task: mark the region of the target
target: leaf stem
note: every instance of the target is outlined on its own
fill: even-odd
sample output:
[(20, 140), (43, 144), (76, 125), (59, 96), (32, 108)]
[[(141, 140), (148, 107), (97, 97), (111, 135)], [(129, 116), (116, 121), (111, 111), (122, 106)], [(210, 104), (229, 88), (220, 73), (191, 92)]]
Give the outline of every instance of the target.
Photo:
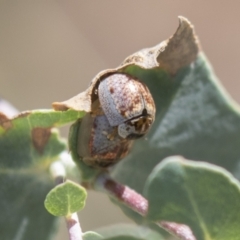
[(67, 225), (69, 237), (70, 240), (80, 240), (84, 239), (82, 237), (82, 231), (78, 217), (77, 213), (72, 213), (74, 214), (69, 215), (71, 216), (65, 217)]
[(124, 203), (126, 205), (143, 216), (147, 214), (148, 206), (148, 202), (143, 196), (139, 194), (135, 191), (128, 187), (116, 182), (112, 179), (106, 174), (101, 174), (96, 181), (97, 185), (96, 184), (95, 188), (105, 192), (109, 195)]
[(162, 228), (168, 232), (181, 240), (196, 240), (195, 236), (193, 235), (192, 231), (189, 226), (185, 225), (186, 224), (181, 224), (173, 222), (162, 221), (155, 224), (159, 225)]
[[(115, 181), (114, 181), (108, 174), (104, 173), (99, 175), (95, 182), (94, 187), (95, 189), (106, 193), (110, 196), (116, 199), (121, 202), (128, 207), (138, 213), (142, 216), (146, 217), (148, 210), (148, 200), (143, 197), (143, 196), (132, 189)], [(196, 240), (196, 239), (191, 230), (187, 225), (164, 221), (159, 221), (161, 222), (156, 222), (156, 224), (171, 234), (182, 240)]]

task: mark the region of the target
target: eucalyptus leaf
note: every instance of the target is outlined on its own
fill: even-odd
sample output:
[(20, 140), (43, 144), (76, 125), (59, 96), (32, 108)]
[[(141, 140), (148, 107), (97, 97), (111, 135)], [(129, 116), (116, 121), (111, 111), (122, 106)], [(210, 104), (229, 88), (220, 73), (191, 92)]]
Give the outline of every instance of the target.
[(144, 194), (149, 201), (149, 205), (148, 218), (154, 222), (165, 221), (183, 223), (187, 225), (192, 229), (197, 240), (211, 240), (215, 239), (220, 240), (235, 240), (239, 239), (240, 233), (240, 229), (238, 225), (240, 221), (240, 184), (233, 176), (224, 169), (208, 163), (190, 161), (186, 160), (181, 157), (169, 157), (156, 166), (148, 177), (144, 191)]
[(52, 215), (57, 216), (69, 216), (73, 213), (79, 211), (84, 208), (87, 195), (87, 193), (85, 189), (78, 184), (75, 183), (69, 180), (67, 180), (67, 181), (63, 183), (58, 185), (49, 192), (46, 197), (44, 204), (46, 208)]
[(24, 112), (11, 118), (13, 111), (9, 104), (1, 100), (1, 107), (0, 118), (0, 200), (1, 215), (0, 218), (1, 239), (19, 239), (23, 240), (36, 239), (34, 240), (50, 239), (53, 231), (55, 231), (56, 218), (50, 215), (44, 208), (43, 203), (46, 195), (55, 184), (49, 174), (48, 168), (51, 163), (56, 160), (62, 151), (67, 149), (66, 141), (59, 138), (58, 132), (54, 127), (66, 124), (84, 115), (84, 113), (70, 110), (65, 112), (57, 112), (53, 110), (40, 110)]
[[(157, 108), (157, 114), (155, 122), (149, 134), (144, 138), (135, 142), (133, 150), (128, 157), (117, 165), (114, 171), (114, 175), (117, 179), (126, 183), (135, 189), (141, 192), (143, 187), (144, 182), (154, 166), (164, 158), (173, 155), (182, 155), (187, 158), (207, 161), (222, 166), (232, 172), (236, 170), (240, 157), (240, 152), (238, 147), (240, 143), (240, 113), (239, 108), (224, 91), (214, 74), (205, 56), (202, 52), (193, 64), (179, 71), (176, 75), (171, 77), (159, 69), (159, 78), (156, 70), (147, 72), (140, 71), (138, 78), (142, 72), (142, 78), (148, 85), (154, 97)], [(136, 73), (140, 69), (135, 69)]]
[[(175, 75), (170, 74), (163, 68), (143, 69), (137, 66), (126, 67), (125, 71), (145, 82), (153, 95), (157, 109), (157, 113), (155, 122), (152, 128), (145, 138), (136, 141), (130, 154), (114, 168), (112, 175), (116, 180), (131, 187), (142, 194), (146, 180), (154, 167), (166, 157), (174, 155), (181, 155), (189, 159), (205, 161), (221, 166), (238, 176), (239, 172), (238, 168), (240, 156), (240, 115), (239, 106), (230, 98), (216, 78), (210, 65), (204, 54), (200, 52), (195, 60), (188, 66), (179, 69)], [(144, 221), (139, 215), (119, 204), (126, 214), (138, 222)]]

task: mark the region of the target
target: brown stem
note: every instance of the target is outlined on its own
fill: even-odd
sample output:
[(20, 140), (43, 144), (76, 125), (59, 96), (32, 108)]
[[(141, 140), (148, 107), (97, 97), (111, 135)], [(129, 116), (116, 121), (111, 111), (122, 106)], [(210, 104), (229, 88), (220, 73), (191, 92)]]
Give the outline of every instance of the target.
[(67, 225), (69, 237), (69, 240), (82, 240), (82, 232), (81, 227), (79, 222), (77, 213), (74, 213), (70, 215), (71, 216), (65, 217), (65, 218)]
[(114, 198), (115, 196), (117, 199), (125, 204), (135, 211), (142, 215), (146, 215), (147, 214), (148, 206), (148, 202), (144, 197), (128, 187), (120, 184), (116, 182), (111, 179), (107, 179), (105, 183), (105, 187), (108, 192), (114, 194)]
[(156, 224), (167, 231), (171, 234), (175, 236), (181, 240), (196, 240), (196, 239), (188, 225), (180, 224), (173, 222), (162, 221)]
[[(105, 174), (101, 174), (96, 180), (94, 187), (97, 191), (98, 190), (108, 193), (107, 194), (121, 202), (131, 209), (143, 216), (146, 216), (148, 211), (148, 200), (146, 199), (140, 194), (130, 188), (119, 183), (118, 183), (109, 177), (109, 175)], [(187, 225), (175, 223), (173, 222), (162, 221), (155, 223), (159, 226), (173, 235), (177, 237), (182, 240), (196, 240), (196, 239), (191, 230)]]

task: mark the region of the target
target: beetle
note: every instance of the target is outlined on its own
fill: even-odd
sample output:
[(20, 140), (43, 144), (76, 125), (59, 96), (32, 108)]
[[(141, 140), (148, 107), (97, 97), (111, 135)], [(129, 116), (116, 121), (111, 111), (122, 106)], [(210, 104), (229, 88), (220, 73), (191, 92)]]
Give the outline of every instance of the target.
[(155, 104), (150, 92), (145, 84), (134, 78), (126, 74), (119, 73), (115, 73), (102, 79), (95, 92), (98, 97), (92, 104), (92, 112), (86, 114), (80, 121), (80, 125), (78, 131), (78, 154), (85, 164), (97, 168), (108, 168), (122, 159), (127, 156), (130, 151), (133, 141), (145, 135), (153, 123), (155, 118)]
[(125, 139), (136, 139), (141, 137), (145, 135), (149, 130), (153, 123), (155, 119), (155, 115), (156, 109), (154, 101), (150, 92), (146, 85), (138, 80), (129, 75), (122, 73), (114, 73), (101, 81), (98, 87), (98, 95), (101, 107), (109, 122), (110, 126), (116, 126), (118, 131), (119, 136)]

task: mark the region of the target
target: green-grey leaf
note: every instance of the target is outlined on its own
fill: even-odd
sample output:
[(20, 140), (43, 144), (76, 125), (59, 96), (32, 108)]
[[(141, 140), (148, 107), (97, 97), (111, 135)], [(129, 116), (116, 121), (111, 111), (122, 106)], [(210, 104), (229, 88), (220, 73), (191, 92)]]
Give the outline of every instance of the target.
[[(157, 114), (155, 122), (147, 137), (136, 141), (131, 153), (125, 159), (117, 165), (112, 174), (115, 179), (142, 193), (145, 182), (154, 167), (164, 158), (173, 155), (181, 155), (190, 159), (207, 161), (219, 165), (236, 174), (240, 156), (240, 113), (239, 108), (227, 95), (222, 88), (212, 70), (211, 67), (203, 53), (200, 53), (195, 61), (190, 65), (178, 71), (175, 75), (171, 75), (160, 69), (144, 70), (137, 67), (130, 68), (132, 74), (145, 82), (152, 92), (157, 108)], [(136, 214), (122, 206), (125, 212), (132, 217), (139, 220)]]
[(139, 226), (127, 224), (116, 224), (118, 225), (114, 225), (106, 227), (96, 230), (99, 234), (100, 233), (104, 240), (153, 240), (163, 240), (163, 237), (158, 233), (145, 226)]
[(85, 232), (83, 235), (83, 240), (103, 240), (103, 237), (97, 233), (90, 231), (89, 232)]
[[(1, 216), (0, 217), (1, 239), (18, 239), (20, 236), (22, 240), (36, 239), (34, 240), (50, 239), (53, 231), (55, 230), (55, 218), (46, 211), (43, 204), (46, 195), (54, 185), (52, 179), (49, 175), (48, 168), (51, 162), (58, 158), (58, 156), (63, 150), (67, 149), (66, 142), (60, 138), (57, 130), (52, 127), (63, 125), (76, 119), (84, 115), (84, 113), (70, 110), (66, 112), (58, 112), (51, 110), (36, 110), (22, 113), (14, 118), (8, 118), (5, 113), (0, 113), (0, 201)], [(36, 225), (38, 230), (36, 231)]]
[[(143, 75), (154, 95), (158, 111), (155, 123), (148, 135), (146, 139), (142, 139), (136, 142), (131, 154), (121, 163), (117, 165), (114, 175), (118, 179), (128, 184), (141, 192), (143, 187), (144, 182), (155, 165), (165, 157), (178, 154), (192, 159), (208, 161), (222, 166), (231, 171), (235, 171), (240, 155), (239, 147), (240, 141), (240, 114), (239, 110), (227, 96), (223, 92), (204, 55), (200, 54), (194, 64), (179, 71), (177, 75), (171, 78), (167, 75), (158, 77), (156, 72)], [(166, 86), (167, 82), (170, 86)]]
[(186, 224), (191, 227), (195, 236), (198, 240), (238, 240), (240, 235), (240, 230), (239, 226), (240, 218), (240, 186), (238, 181), (229, 173), (224, 169), (208, 163), (190, 161), (186, 160), (181, 157), (169, 157), (155, 167), (153, 171), (148, 177), (144, 191), (144, 194), (149, 201), (149, 207), (148, 218), (154, 221), (161, 221), (161, 220)]
[(44, 239), (49, 240), (51, 239), (51, 235), (55, 228), (55, 218), (46, 211), (43, 205), (44, 199), (49, 190), (53, 187), (52, 179), (50, 178), (49, 174), (38, 169), (23, 169), (15, 170), (0, 168), (0, 205), (1, 213), (0, 217), (1, 239), (18, 239), (21, 235), (21, 240), (27, 240), (31, 239), (40, 240)]
[(79, 113), (71, 110), (64, 112), (59, 112), (51, 110), (40, 110), (38, 111), (25, 112), (12, 119), (9, 119), (1, 113), (0, 116), (0, 166), (4, 168), (8, 167), (11, 168), (28, 167), (45, 162), (46, 163), (66, 148), (65, 142), (59, 139), (56, 130), (51, 130), (52, 127), (60, 126), (75, 120), (78, 117), (83, 116), (83, 113)]
[(57, 216), (70, 216), (71, 214), (76, 212), (84, 208), (87, 195), (87, 193), (85, 189), (78, 184), (75, 183), (69, 180), (67, 180), (67, 181), (63, 183), (58, 185), (47, 194), (44, 204), (46, 208), (52, 215)]

